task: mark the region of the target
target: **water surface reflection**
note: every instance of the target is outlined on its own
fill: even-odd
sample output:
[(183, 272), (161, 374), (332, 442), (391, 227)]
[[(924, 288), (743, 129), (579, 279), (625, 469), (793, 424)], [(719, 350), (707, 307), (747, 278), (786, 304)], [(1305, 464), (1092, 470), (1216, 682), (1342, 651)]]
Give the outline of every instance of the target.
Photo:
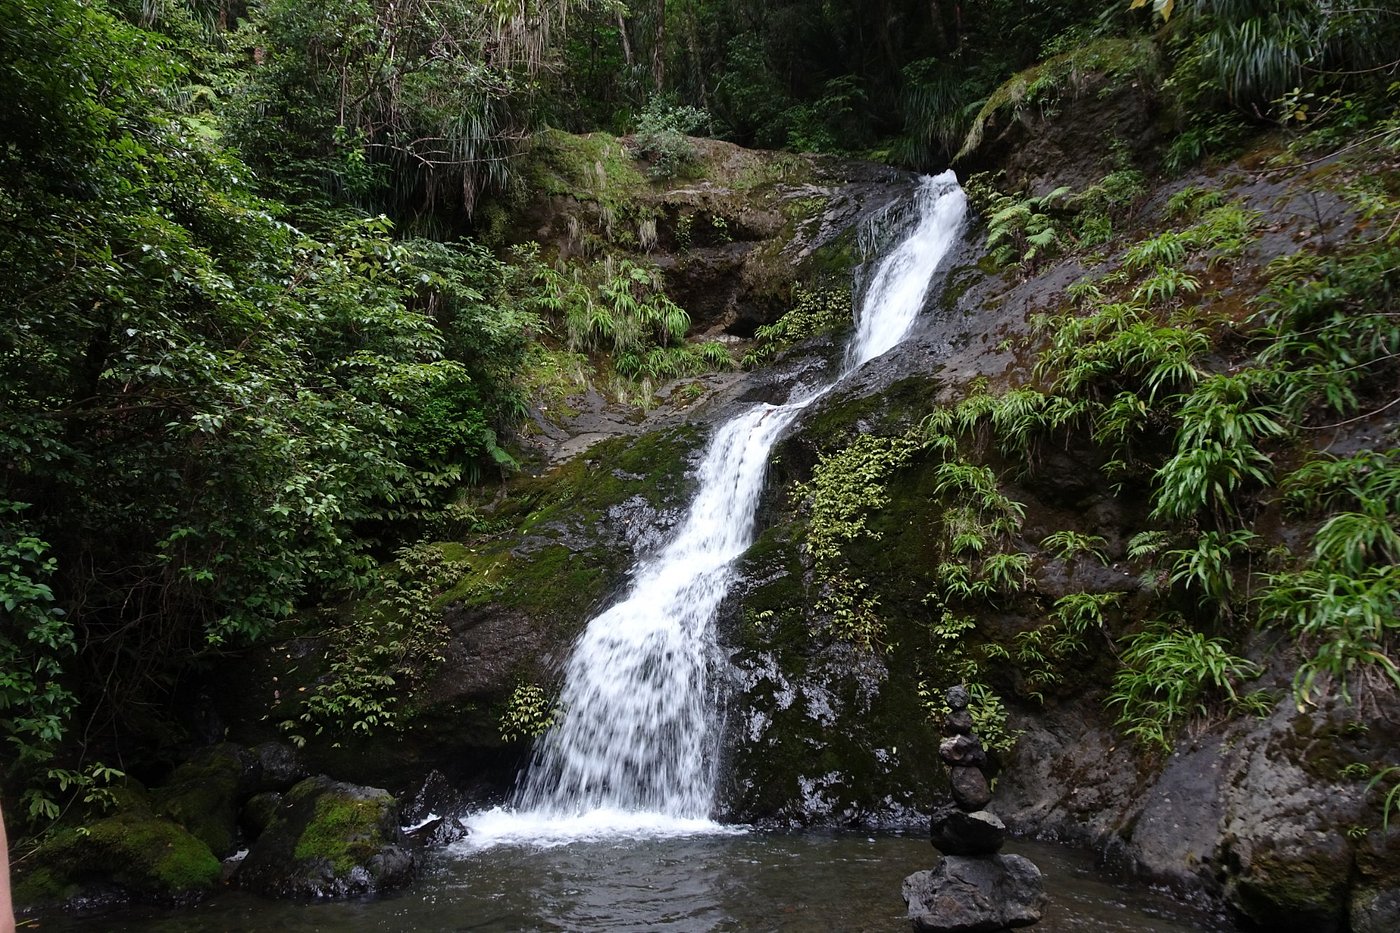
[[(365, 902), (289, 904), (229, 891), (185, 911), (141, 910), (95, 916), (42, 918), (38, 929), (60, 933), (101, 930), (116, 933), (283, 932), (388, 933), (392, 931), (503, 933), (510, 931), (608, 931), (773, 931), (851, 933), (902, 933), (909, 929), (898, 890), (905, 874), (930, 866), (937, 855), (922, 836), (754, 833), (745, 835), (581, 842), (544, 849), (508, 846), (458, 855), (436, 854), (413, 889), (393, 898)], [(1115, 884), (1096, 871), (1088, 854), (1024, 842), (1007, 848), (1035, 859), (1045, 873), (1052, 900), (1044, 921), (1034, 929), (1047, 933), (1175, 933), (1230, 929), (1157, 892)]]

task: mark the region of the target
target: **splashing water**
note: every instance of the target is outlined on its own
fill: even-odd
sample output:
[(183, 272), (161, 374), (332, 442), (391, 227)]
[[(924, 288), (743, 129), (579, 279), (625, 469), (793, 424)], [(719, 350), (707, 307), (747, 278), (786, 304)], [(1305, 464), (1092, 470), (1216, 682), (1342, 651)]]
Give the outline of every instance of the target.
[(719, 735), (719, 699), (708, 673), (715, 660), (714, 617), (732, 582), (732, 564), (749, 546), (769, 453), (785, 428), (808, 406), (834, 388), (849, 372), (891, 349), (907, 335), (927, 295), (933, 273), (958, 237), (966, 211), (966, 200), (952, 173), (922, 179), (917, 195), (917, 222), (896, 248), (879, 262), (866, 292), (842, 373), (834, 382), (783, 405), (760, 404), (725, 423), (711, 440), (699, 470), (699, 488), (679, 532), (659, 553), (639, 566), (627, 597), (590, 621), (566, 668), (561, 698), (563, 720), (541, 739), (511, 808), (479, 813), (469, 821), (468, 845), (475, 848), (511, 840), (546, 845), (602, 836), (661, 836), (726, 831), (708, 819), (713, 805)]

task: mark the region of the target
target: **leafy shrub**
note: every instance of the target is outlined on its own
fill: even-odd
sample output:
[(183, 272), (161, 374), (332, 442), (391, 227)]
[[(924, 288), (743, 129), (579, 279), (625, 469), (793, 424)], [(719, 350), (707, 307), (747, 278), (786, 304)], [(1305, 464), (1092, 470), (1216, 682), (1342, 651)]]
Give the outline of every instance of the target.
[(317, 734), (372, 734), (381, 730), (402, 728), (402, 708), (415, 689), (424, 684), (442, 658), (449, 632), (434, 601), (456, 579), (454, 569), (436, 545), (420, 544), (399, 549), (395, 567), (382, 575), (376, 590), (361, 606), (362, 616), (332, 630), (327, 655), (327, 675), (306, 694), (297, 719), (283, 722), (281, 727), (296, 741), (300, 741), (299, 730), (308, 726)]
[[(49, 547), (21, 517), (29, 505), (0, 498), (0, 603), (7, 621), (0, 631), (0, 737), (8, 747), (6, 779), (29, 781), (44, 773), (67, 731), (77, 700), (63, 682), (67, 660), (77, 651), (75, 632), (64, 611), (58, 607), (49, 581), (58, 564)], [(42, 806), (28, 815), (53, 817), (58, 814)], [(31, 805), (51, 800), (41, 793), (30, 800)]]
[(651, 161), (649, 173), (654, 179), (668, 179), (688, 174), (698, 162), (700, 150), (687, 138), (710, 123), (710, 117), (705, 111), (689, 106), (676, 106), (660, 98), (652, 98), (639, 116), (635, 132), (635, 150), (638, 155)]
[(817, 336), (837, 333), (851, 326), (853, 309), (850, 288), (840, 286), (821, 286), (813, 288), (798, 286), (794, 291), (793, 306), (774, 323), (760, 326), (754, 333), (754, 346), (744, 355), (743, 364), (746, 368), (753, 368), (770, 360), (786, 349), (804, 340)]
[(1247, 696), (1240, 691), (1243, 682), (1257, 678), (1261, 671), (1257, 664), (1231, 654), (1225, 642), (1197, 632), (1175, 628), (1163, 622), (1154, 622), (1139, 633), (1128, 638), (1122, 656), (1123, 667), (1117, 675), (1107, 705), (1121, 708), (1117, 723), (1130, 736), (1146, 747), (1169, 752), (1175, 731), (1190, 719), (1207, 715), (1215, 702), (1223, 703), (1228, 709), (1262, 711), (1268, 702), (1260, 695)]
[(556, 725), (561, 714), (557, 704), (557, 697), (552, 697), (541, 687), (535, 684), (517, 684), (498, 723), (502, 741), (513, 742), (537, 738), (543, 735)]

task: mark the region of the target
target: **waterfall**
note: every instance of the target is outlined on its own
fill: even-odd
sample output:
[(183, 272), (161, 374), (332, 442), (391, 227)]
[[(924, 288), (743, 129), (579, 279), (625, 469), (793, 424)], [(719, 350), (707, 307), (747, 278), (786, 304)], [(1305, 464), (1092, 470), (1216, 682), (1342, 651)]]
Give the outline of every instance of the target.
[(719, 726), (717, 689), (708, 676), (715, 659), (714, 617), (732, 582), (732, 565), (750, 544), (769, 453), (785, 428), (807, 407), (835, 387), (851, 371), (895, 346), (907, 335), (925, 299), (933, 273), (959, 235), (967, 203), (951, 171), (921, 180), (916, 196), (916, 221), (901, 242), (879, 262), (865, 292), (841, 375), (833, 382), (781, 405), (761, 404), (723, 424), (710, 442), (699, 470), (699, 488), (680, 529), (668, 544), (637, 568), (627, 596), (591, 621), (575, 647), (564, 675), (561, 722), (539, 741), (511, 808), (478, 815), (470, 821), (475, 846), (505, 840), (548, 842), (608, 832), (654, 834), (711, 830)]

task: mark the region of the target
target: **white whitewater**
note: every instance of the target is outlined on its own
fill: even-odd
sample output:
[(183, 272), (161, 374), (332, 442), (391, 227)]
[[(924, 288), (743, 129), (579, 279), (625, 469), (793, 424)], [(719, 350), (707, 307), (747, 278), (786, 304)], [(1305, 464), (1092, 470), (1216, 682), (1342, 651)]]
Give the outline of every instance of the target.
[(602, 836), (656, 836), (726, 831), (710, 820), (716, 782), (719, 698), (708, 674), (716, 659), (713, 618), (731, 583), (733, 562), (749, 547), (769, 453), (783, 431), (803, 409), (831, 390), (848, 372), (891, 349), (908, 333), (925, 300), (933, 272), (959, 236), (967, 204), (952, 172), (922, 179), (917, 195), (917, 221), (899, 245), (879, 262), (868, 286), (841, 376), (828, 385), (782, 405), (760, 404), (723, 425), (710, 442), (699, 471), (699, 488), (681, 528), (668, 545), (638, 567), (627, 597), (590, 621), (567, 664), (561, 698), (562, 721), (541, 739), (512, 806), (475, 815), (469, 822), (472, 849), (507, 841), (546, 845)]

